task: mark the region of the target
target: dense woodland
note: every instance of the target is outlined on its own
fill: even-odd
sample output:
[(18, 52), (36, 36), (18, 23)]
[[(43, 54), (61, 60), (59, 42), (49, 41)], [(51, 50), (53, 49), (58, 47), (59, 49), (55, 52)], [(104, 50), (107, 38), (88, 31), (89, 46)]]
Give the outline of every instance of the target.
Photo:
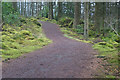
[[(94, 26), (93, 30), (96, 31), (96, 36), (100, 36), (101, 35), (105, 36), (106, 34), (104, 33), (109, 33), (105, 31), (109, 29), (110, 29), (118, 35), (116, 36), (119, 36), (118, 31), (119, 33), (119, 17), (120, 15), (118, 14), (120, 10), (119, 9), (119, 2), (95, 2), (97, 3), (93, 2), (86, 3), (80, 2), (46, 2), (29, 2), (25, 1), (27, 2), (22, 2), (4, 3), (3, 1), (3, 18), (3, 22), (8, 23), (15, 23), (14, 19), (17, 19), (18, 17), (15, 16), (20, 15), (27, 17), (45, 17), (51, 19), (59, 20), (63, 17), (67, 17), (74, 18), (73, 24), (74, 23), (73, 27), (75, 28), (76, 26), (81, 24), (80, 21), (80, 20), (84, 20), (85, 24), (84, 26), (86, 26), (83, 28), (87, 30), (84, 30), (84, 35), (88, 36), (89, 34), (89, 29), (92, 28), (88, 25), (90, 24), (94, 25)], [(14, 21), (10, 21), (12, 20), (14, 20)], [(12, 19), (11, 18), (15, 18)], [(72, 5), (74, 6), (71, 6)]]
[[(10, 53), (9, 49), (15, 48), (19, 49), (20, 45), (14, 41), (18, 41), (20, 44), (29, 45), (29, 41), (28, 44), (24, 44), (24, 41), (32, 39), (38, 40), (36, 39), (39, 32), (35, 33), (38, 29), (37, 26), (42, 26), (36, 21), (48, 21), (54, 23), (59, 24), (60, 27), (62, 32), (67, 35), (67, 37), (71, 36), (78, 39), (85, 41), (83, 42), (88, 42), (93, 44), (93, 48), (98, 50), (101, 54), (97, 57), (101, 58), (105, 56), (107, 56), (106, 60), (107, 59), (109, 63), (113, 64), (114, 68), (110, 66), (110, 69), (113, 69), (114, 76), (118, 76), (119, 55), (120, 45), (120, 2), (56, 2), (27, 2), (27, 0), (24, 1), (26, 2), (2, 2), (1, 7), (2, 5), (2, 22), (0, 23), (3, 23), (2, 28), (2, 41), (3, 49), (2, 51), (4, 54), (5, 59), (13, 58), (8, 55)], [(11, 39), (12, 40), (10, 41), (16, 43), (11, 47), (9, 48), (10, 44), (11, 43), (7, 42)], [(36, 28), (35, 32), (32, 32), (33, 28), (31, 27), (36, 26)], [(29, 39), (26, 37), (22, 35), (26, 34), (30, 36)], [(37, 34), (36, 36), (31, 36), (31, 32)], [(33, 22), (34, 26), (29, 26), (31, 22)], [(42, 41), (44, 42), (45, 41), (52, 42), (46, 39)], [(31, 44), (32, 46), (38, 44), (34, 42), (32, 42), (36, 44)], [(23, 42), (21, 42), (17, 39), (19, 39), (23, 40)], [(111, 72), (110, 77), (113, 77), (113, 75)], [(18, 34), (19, 31), (21, 31), (21, 34)], [(4, 39), (8, 38), (8, 41)], [(8, 36), (8, 34), (12, 34), (10, 35)], [(40, 38), (39, 38), (39, 39), (43, 40)], [(14, 31), (17, 30), (16, 32)], [(28, 30), (29, 32), (26, 31)], [(25, 40), (22, 39), (27, 39)], [(114, 66), (117, 65), (116, 67)]]

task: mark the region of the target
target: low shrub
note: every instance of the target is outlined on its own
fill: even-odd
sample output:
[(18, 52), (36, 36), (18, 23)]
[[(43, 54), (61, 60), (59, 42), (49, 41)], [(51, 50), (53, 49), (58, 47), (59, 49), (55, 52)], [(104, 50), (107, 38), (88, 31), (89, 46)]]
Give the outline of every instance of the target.
[(73, 19), (68, 17), (64, 17), (60, 19), (58, 23), (62, 26), (60, 27), (67, 27), (72, 28), (73, 24)]

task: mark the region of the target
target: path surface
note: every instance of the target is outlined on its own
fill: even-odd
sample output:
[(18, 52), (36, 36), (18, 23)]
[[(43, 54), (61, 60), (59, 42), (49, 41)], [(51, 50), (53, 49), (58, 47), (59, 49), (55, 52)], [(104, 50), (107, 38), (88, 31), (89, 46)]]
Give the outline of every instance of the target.
[(25, 55), (17, 59), (12, 60), (6, 63), (3, 63), (3, 70), (2, 75), (3, 73), (3, 78), (88, 78), (92, 77), (91, 75), (94, 71), (92, 67), (94, 63), (94, 57), (93, 53), (95, 53), (90, 44), (88, 44), (84, 43), (69, 39), (63, 36), (63, 35), (60, 31), (58, 26), (55, 24), (54, 24), (47, 22), (41, 22), (42, 24), (42, 26), (47, 37), (54, 41), (53, 42), (53, 43), (48, 45), (41, 49), (31, 53)]

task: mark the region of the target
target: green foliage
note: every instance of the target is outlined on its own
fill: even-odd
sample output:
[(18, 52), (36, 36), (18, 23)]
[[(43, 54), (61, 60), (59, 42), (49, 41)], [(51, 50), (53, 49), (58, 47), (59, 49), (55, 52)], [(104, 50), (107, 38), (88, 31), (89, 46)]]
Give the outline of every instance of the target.
[(91, 37), (95, 37), (96, 32), (92, 30), (89, 30), (89, 36)]
[(42, 12), (42, 16), (48, 18), (49, 8), (48, 6), (43, 6), (43, 10), (40, 12)]
[(83, 34), (84, 33), (84, 29), (83, 25), (77, 25), (75, 31), (76, 32), (79, 34)]
[(63, 33), (71, 36), (78, 36), (78, 34), (77, 34), (74, 32), (73, 32), (71, 28), (68, 28), (62, 27), (61, 30)]
[(44, 17), (40, 18), (41, 21), (49, 21), (49, 19)]
[(120, 41), (119, 43), (120, 37), (118, 37), (114, 32), (110, 32), (112, 33), (109, 33), (107, 37), (101, 37), (103, 41), (104, 41), (112, 45), (114, 46), (112, 47), (119, 48), (119, 45)]
[(12, 3), (6, 2), (2, 2), (2, 7), (3, 5), (2, 9), (3, 7), (2, 12), (3, 14), (8, 15), (13, 13), (14, 12), (14, 8), (12, 7)]
[(38, 19), (33, 18), (29, 19), (35, 24), (39, 26), (41, 26), (41, 24), (36, 20)]
[(23, 24), (27, 23), (25, 19), (24, 18), (20, 18), (20, 22), (25, 23)]
[(12, 3), (7, 2), (3, 2), (2, 4), (3, 10), (2, 8), (2, 13), (3, 21), (7, 24), (12, 24), (17, 23), (15, 24), (19, 23), (19, 17), (17, 11), (16, 13), (13, 7), (12, 8)]
[[(99, 51), (99, 54), (96, 56), (104, 56), (103, 59), (103, 60), (107, 61), (107, 64), (105, 65), (109, 64), (112, 66), (107, 66), (106, 70), (107, 68), (106, 72), (107, 70), (109, 74), (109, 75), (105, 77), (111, 77), (109, 76), (116, 77), (112, 75), (116, 74), (116, 69), (118, 69), (119, 62), (118, 61), (118, 52), (117, 48), (114, 47), (114, 45), (107, 42), (100, 42), (98, 43), (93, 45), (93, 48)], [(111, 70), (113, 71), (108, 71), (110, 70)]]
[(4, 43), (2, 43), (2, 49), (7, 49), (5, 50), (9, 49), (9, 46)]
[(83, 36), (78, 34), (75, 32), (73, 32), (71, 28), (68, 28), (62, 27), (61, 30), (63, 32), (65, 37), (79, 41), (87, 43), (91, 43), (94, 44), (92, 43), (94, 42), (90, 41), (83, 40)]
[(102, 45), (107, 46), (111, 48), (114, 48), (114, 45), (111, 44), (106, 42), (99, 42), (99, 45)]
[(110, 34), (107, 34), (107, 37), (103, 37), (105, 41), (110, 41), (107, 39), (111, 39), (111, 40), (119, 42), (120, 40), (120, 39), (115, 33), (110, 31), (111, 32), (107, 32)]
[(57, 21), (53, 19), (49, 19), (44, 17), (40, 18), (38, 18), (38, 20), (43, 21), (47, 21), (51, 23), (56, 23), (57, 25)]
[(20, 33), (20, 35), (25, 36), (26, 35), (30, 36), (31, 35), (30, 31), (26, 30), (21, 30)]
[(18, 15), (16, 14), (10, 14), (8, 15), (3, 15), (3, 19), (5, 23), (10, 24), (18, 23), (19, 21)]
[(69, 17), (62, 17), (59, 21), (58, 23), (62, 26), (60, 27), (67, 27), (72, 28), (73, 24), (73, 19)]
[[(110, 56), (112, 60), (113, 58), (117, 61), (118, 61), (117, 56), (118, 58), (117, 53), (118, 52), (116, 48), (112, 48), (111, 46), (107, 45), (101, 45), (101, 43), (98, 43), (94, 45), (93, 48), (99, 50), (99, 52), (102, 54), (99, 54), (110, 58)], [(117, 62), (116, 64), (118, 64)]]

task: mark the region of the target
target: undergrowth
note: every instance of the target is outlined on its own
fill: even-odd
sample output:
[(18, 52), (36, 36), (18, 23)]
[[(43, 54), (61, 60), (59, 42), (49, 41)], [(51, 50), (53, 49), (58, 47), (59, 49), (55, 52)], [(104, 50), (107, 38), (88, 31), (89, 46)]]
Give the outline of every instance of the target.
[(11, 59), (16, 58), (24, 54), (25, 53), (31, 52), (37, 49), (39, 49), (48, 44), (52, 42), (51, 40), (47, 39), (42, 30), (41, 25), (37, 20), (38, 19), (32, 18), (27, 18), (21, 17), (20, 22), (20, 24), (14, 24), (10, 25), (8, 24), (4, 24), (2, 28), (2, 32), (0, 34), (2, 34), (2, 42), (0, 42), (1, 46), (2, 44), (2, 49), (0, 49), (0, 50), (2, 53), (2, 59), (3, 61), (7, 61)]

